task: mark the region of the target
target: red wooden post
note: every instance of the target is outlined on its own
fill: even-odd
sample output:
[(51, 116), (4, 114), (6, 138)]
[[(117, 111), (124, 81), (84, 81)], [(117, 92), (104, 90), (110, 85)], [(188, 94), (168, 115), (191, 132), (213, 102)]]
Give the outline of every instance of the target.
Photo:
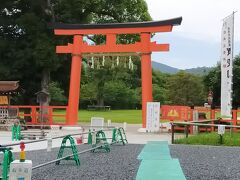
[(145, 128), (146, 128), (146, 116), (147, 106), (147, 102), (152, 102), (153, 98), (152, 97), (152, 73), (151, 56), (149, 44), (151, 40), (151, 36), (150, 33), (142, 33), (141, 36), (141, 42), (145, 44), (146, 46), (146, 52), (141, 55), (141, 69), (142, 87), (142, 127)]
[[(237, 110), (232, 110), (232, 123), (235, 127), (237, 124)], [(235, 128), (233, 128), (233, 131), (235, 132), (238, 130)]]
[[(190, 121), (193, 121), (193, 114), (194, 108), (192, 109), (191, 107), (190, 112)], [(190, 134), (193, 134), (193, 126), (190, 126)]]
[(48, 106), (48, 120), (50, 125), (54, 124), (53, 123), (53, 108), (50, 106)]
[(37, 113), (36, 106), (31, 106), (31, 119), (32, 119), (31, 123), (33, 124), (37, 124)]
[(66, 106), (66, 110), (65, 119), (65, 125), (67, 120), (68, 114), (68, 106)]
[(20, 107), (18, 106), (13, 106), (16, 107), (18, 109), (17, 113), (17, 117), (20, 117)]
[(80, 46), (83, 44), (83, 36), (79, 35), (76, 35), (74, 36), (73, 45), (72, 62), (71, 67), (70, 84), (69, 97), (68, 106), (68, 110), (66, 122), (67, 125), (76, 125), (78, 120), (78, 114), (79, 100), (80, 94), (81, 66), (82, 61), (81, 52)]
[(142, 54), (141, 57), (141, 65), (142, 73), (141, 71), (142, 81), (142, 125), (144, 129), (146, 126), (146, 116), (147, 102), (152, 102), (152, 70), (151, 63), (150, 54)]
[[(214, 124), (215, 116), (215, 109), (211, 109), (210, 114), (211, 120), (212, 120), (211, 124), (213, 125)], [(212, 133), (214, 130), (214, 126), (212, 126), (211, 129)]]

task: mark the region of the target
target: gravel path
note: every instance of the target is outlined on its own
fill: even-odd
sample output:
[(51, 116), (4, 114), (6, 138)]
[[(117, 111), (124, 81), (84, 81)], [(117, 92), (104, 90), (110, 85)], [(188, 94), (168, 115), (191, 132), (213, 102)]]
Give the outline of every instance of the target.
[(200, 146), (178, 145), (170, 145), (172, 158), (179, 158), (181, 166), (185, 175), (188, 180), (200, 180), (198, 179), (205, 180), (240, 180), (240, 147), (228, 147)]
[[(32, 179), (35, 180), (78, 180), (78, 179), (85, 180), (134, 180), (140, 163), (137, 159), (138, 154), (142, 151), (143, 145), (137, 145), (129, 144), (125, 146), (117, 145), (112, 145), (110, 153), (101, 152), (93, 153), (88, 152), (80, 155), (80, 160), (81, 164), (80, 167), (75, 166), (74, 161), (61, 161), (61, 163), (58, 167), (53, 164), (34, 170)], [(188, 180), (196, 180), (200, 179), (205, 180), (240, 180), (240, 147), (225, 147), (203, 146), (175, 145), (170, 145), (171, 153), (171, 157), (180, 159), (181, 166), (185, 175)], [(53, 151), (47, 154), (46, 150), (32, 151), (26, 153), (27, 159), (31, 159), (33, 162), (33, 166), (55, 159), (57, 155), (58, 149), (53, 149)], [(83, 145), (78, 147), (79, 151), (90, 148), (88, 145)], [(18, 154), (14, 156), (18, 160)], [(0, 154), (0, 161), (2, 157)]]
[[(135, 179), (138, 168), (141, 163), (137, 160), (137, 156), (140, 152), (144, 145), (133, 145), (129, 144), (124, 146), (120, 145), (115, 145), (111, 146), (111, 152), (107, 153), (103, 151), (94, 153), (87, 152), (79, 155), (81, 166), (76, 166), (74, 161), (61, 161), (60, 166), (53, 164), (34, 170), (33, 169), (32, 179), (35, 180), (80, 180), (78, 179), (85, 180), (131, 180)], [(52, 149), (54, 150), (47, 154), (46, 150), (32, 151), (26, 152), (27, 159), (31, 159), (33, 162), (33, 166), (55, 159), (58, 153), (58, 149)], [(88, 145), (83, 145), (78, 147), (79, 152), (85, 149), (89, 149), (91, 147)], [(14, 159), (18, 159), (18, 154), (16, 154)]]

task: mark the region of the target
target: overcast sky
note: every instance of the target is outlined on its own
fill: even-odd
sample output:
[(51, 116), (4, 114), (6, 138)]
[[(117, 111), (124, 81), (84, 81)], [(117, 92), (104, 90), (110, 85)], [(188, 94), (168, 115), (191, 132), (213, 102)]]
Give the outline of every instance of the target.
[(162, 53), (153, 53), (152, 60), (160, 62), (174, 67), (183, 69), (202, 66), (215, 66), (220, 57), (220, 44), (222, 23), (222, 19), (230, 14), (234, 11), (238, 11), (235, 14), (235, 43), (234, 45), (235, 49), (234, 54), (239, 54), (240, 50), (240, 0), (163, 0), (146, 0), (151, 17), (155, 20), (163, 20), (182, 16), (183, 20), (181, 26), (174, 26), (172, 33), (160, 33), (155, 36), (153, 40), (155, 40), (160, 43), (170, 43), (170, 51)]

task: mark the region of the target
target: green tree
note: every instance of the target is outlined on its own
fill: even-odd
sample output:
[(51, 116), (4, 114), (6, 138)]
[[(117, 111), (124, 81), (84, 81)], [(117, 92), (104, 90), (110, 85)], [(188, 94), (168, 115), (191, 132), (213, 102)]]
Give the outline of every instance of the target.
[(240, 86), (239, 88), (240, 80), (240, 55), (239, 55), (234, 58), (233, 67), (233, 98), (232, 96), (233, 102), (233, 107), (235, 107), (235, 108), (239, 106), (240, 106)]
[(162, 73), (159, 71), (153, 70), (152, 76), (152, 80), (153, 86), (152, 84), (153, 93), (153, 97), (154, 101), (157, 101), (162, 103), (160, 104), (165, 104), (166, 100), (167, 102), (167, 98), (166, 93), (167, 95), (166, 87), (166, 83), (169, 76), (170, 75)]
[(0, 53), (3, 67), (9, 70), (10, 77), (5, 74), (0, 78), (4, 80), (20, 80), (22, 86), (25, 91), (21, 100), (23, 104), (35, 104), (36, 102), (35, 92), (42, 90), (48, 91), (50, 80), (50, 72), (56, 70), (60, 63), (57, 61), (55, 52), (54, 37), (52, 34), (52, 30), (48, 27), (49, 22), (51, 22), (52, 16), (48, 14), (48, 2), (38, 0), (34, 1), (26, 0), (17, 1), (11, 0), (13, 1), (3, 1), (0, 6), (0, 18), (4, 20), (2, 25), (1, 23), (0, 38), (0, 44), (6, 44)]
[(154, 84), (152, 85), (153, 97), (154, 101), (159, 102), (162, 104), (165, 104), (166, 100), (167, 100), (166, 93), (167, 92), (165, 88), (161, 87), (156, 84)]
[[(92, 23), (115, 22), (143, 21), (151, 19), (147, 10), (147, 6), (144, 0), (123, 0), (119, 1), (105, 0), (91, 0), (87, 1), (81, 0), (19, 0), (2, 0), (0, 6), (0, 19), (1, 23), (0, 27), (0, 80), (20, 80), (21, 85), (25, 92), (19, 100), (21, 104), (36, 104), (36, 98), (35, 93), (42, 89), (49, 91), (49, 83), (52, 81), (60, 83), (58, 87), (64, 91), (67, 96), (69, 84), (70, 55), (65, 55), (57, 56), (55, 52), (55, 45), (70, 42), (70, 38), (62, 37), (55, 38), (53, 31), (48, 25), (53, 22), (74, 23)], [(99, 103), (102, 103), (101, 96), (102, 98), (101, 90), (104, 88), (105, 80), (100, 78), (97, 85), (99, 94), (97, 95)], [(122, 35), (118, 41), (124, 41), (124, 38), (129, 40), (129, 36)], [(103, 77), (100, 75), (96, 72), (97, 77)], [(126, 42), (129, 43), (134, 42), (131, 40)], [(85, 79), (82, 84), (86, 83)]]
[(108, 81), (104, 87), (103, 91), (104, 93), (104, 98), (106, 102), (114, 108), (132, 108), (137, 106), (137, 104), (139, 104), (136, 92), (134, 91), (136, 90), (131, 89), (122, 81)]
[[(95, 1), (95, 9), (92, 15), (93, 22), (100, 23), (128, 22), (141, 21), (147, 21), (152, 20), (148, 12), (147, 6), (144, 0), (133, 0), (127, 1), (129, 0), (115, 1), (107, 0), (105, 1)], [(117, 58), (111, 57), (107, 59), (105, 67), (96, 68), (89, 73), (91, 77), (91, 82), (95, 82), (97, 93), (96, 97), (96, 101), (98, 105), (104, 105), (104, 93), (105, 85), (108, 81), (117, 80), (121, 80), (125, 82), (129, 86), (133, 89), (140, 86), (140, 77), (139, 70), (135, 71), (126, 71), (116, 67), (116, 59)], [(139, 40), (139, 35), (117, 35), (117, 43), (126, 44), (134, 43)], [(88, 37), (90, 41), (91, 39), (94, 44), (104, 44), (106, 40), (104, 36), (98, 36)], [(139, 57), (133, 57), (135, 66), (140, 69), (142, 68), (139, 65), (141, 64), (136, 61), (139, 61)], [(126, 66), (127, 61), (125, 57), (120, 59)], [(114, 69), (112, 66), (114, 63), (115, 65)], [(125, 98), (129, 98), (126, 95)]]
[[(216, 106), (220, 106), (221, 92), (221, 66), (219, 62), (218, 65), (207, 74), (204, 78), (204, 84), (206, 89), (209, 90), (213, 91), (213, 105)], [(233, 61), (233, 92), (232, 96), (233, 101), (232, 102), (233, 107), (238, 107), (240, 104), (240, 89), (239, 85), (240, 81), (240, 57), (239, 55), (235, 57)]]
[(92, 82), (93, 83), (88, 82), (90, 83), (82, 84), (81, 87), (81, 94), (80, 98), (81, 102), (80, 105), (82, 108), (86, 108), (88, 106), (86, 105), (92, 104), (96, 104), (97, 98), (97, 92), (96, 85)]
[(167, 84), (168, 97), (171, 103), (171, 104), (182, 105), (189, 105), (187, 106), (196, 105), (202, 105), (204, 102), (204, 87), (202, 82), (202, 78), (185, 72), (184, 71), (180, 71), (180, 72), (176, 74), (169, 77)]
[(65, 105), (67, 103), (67, 99), (65, 95), (64, 96), (64, 92), (60, 87), (60, 86), (58, 82), (51, 82), (49, 85), (49, 92), (51, 95), (51, 105)]
[(204, 76), (204, 80), (203, 80), (206, 92), (211, 91), (213, 92), (213, 100), (212, 105), (215, 106), (219, 106), (220, 104), (221, 88), (221, 71), (220, 64), (219, 64), (211, 70), (208, 74)]
[[(116, 65), (116, 61), (111, 58), (113, 57), (106, 57), (105, 60), (105, 64), (106, 65), (102, 66), (102, 59), (99, 60), (101, 61), (95, 60), (95, 64), (97, 64), (94, 69), (90, 68), (86, 68), (85, 75), (83, 76), (85, 80), (82, 83), (81, 93), (85, 97), (86, 93), (90, 104), (93, 103), (93, 104), (104, 105), (106, 101), (106, 103), (111, 103), (112, 106), (116, 106), (113, 104), (117, 101), (110, 101), (110, 96), (106, 96), (106, 92), (108, 88), (105, 87), (105, 85), (109, 85), (108, 83), (112, 84), (112, 82), (118, 82), (125, 87), (125, 86), (131, 89), (131, 91), (136, 92), (137, 92), (135, 89), (140, 86), (141, 82), (140, 78), (138, 75), (138, 69), (136, 65), (134, 65), (134, 69), (132, 70), (127, 67), (125, 67), (127, 62), (125, 58), (121, 58), (118, 66)], [(124, 98), (129, 100), (128, 92), (129, 94), (128, 89), (124, 88), (122, 88), (123, 94), (125, 94)], [(85, 104), (87, 99), (86, 98), (81, 96), (80, 95), (81, 103)], [(139, 60), (137, 60), (133, 62), (137, 62)], [(112, 96), (115, 93), (111, 93)], [(112, 98), (115, 99), (114, 95)], [(114, 63), (114, 68), (112, 67), (113, 65)], [(105, 102), (106, 98), (108, 98), (107, 101), (106, 100)], [(112, 86), (111, 87), (113, 90)], [(92, 93), (87, 93), (90, 92)]]

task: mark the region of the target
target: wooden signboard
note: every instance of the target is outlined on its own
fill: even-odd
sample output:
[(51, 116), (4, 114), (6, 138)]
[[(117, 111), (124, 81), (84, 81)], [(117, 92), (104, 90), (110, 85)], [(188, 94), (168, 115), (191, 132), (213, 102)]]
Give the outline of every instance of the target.
[(0, 96), (0, 105), (8, 105), (8, 97), (6, 96)]

